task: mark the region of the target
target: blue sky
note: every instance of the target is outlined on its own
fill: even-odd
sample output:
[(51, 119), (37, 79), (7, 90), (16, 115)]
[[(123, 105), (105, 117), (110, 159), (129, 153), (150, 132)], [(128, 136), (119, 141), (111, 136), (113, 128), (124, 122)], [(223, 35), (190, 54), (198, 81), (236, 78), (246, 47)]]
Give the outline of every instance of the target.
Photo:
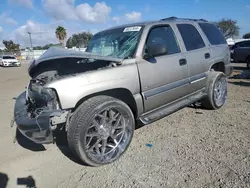
[(89, 0), (90, 1), (82, 0), (0, 0), (0, 40), (7, 39), (12, 39), (24, 46), (29, 46), (29, 40), (27, 32), (31, 32), (34, 45), (42, 45), (48, 43), (53, 43), (57, 42), (54, 32), (57, 25), (62, 25), (67, 29), (68, 37), (75, 33), (83, 31), (89, 31), (94, 33), (105, 28), (124, 23), (158, 19), (171, 16), (198, 18), (203, 18), (211, 21), (215, 21), (224, 18), (231, 18), (237, 20), (240, 27), (240, 35), (250, 31), (250, 0), (164, 0), (107, 0), (103, 1)]

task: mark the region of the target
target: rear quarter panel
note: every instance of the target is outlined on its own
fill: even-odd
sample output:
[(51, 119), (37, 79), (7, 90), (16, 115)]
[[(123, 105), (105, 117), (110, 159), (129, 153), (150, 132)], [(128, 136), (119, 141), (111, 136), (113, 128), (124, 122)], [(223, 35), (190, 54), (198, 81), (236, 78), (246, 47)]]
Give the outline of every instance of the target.
[(226, 63), (224, 64), (226, 65), (230, 64), (231, 59), (230, 54), (230, 50), (228, 45), (212, 45), (214, 46), (210, 46), (211, 50), (211, 57), (212, 57), (210, 61), (209, 67), (208, 71), (214, 63), (222, 62)]

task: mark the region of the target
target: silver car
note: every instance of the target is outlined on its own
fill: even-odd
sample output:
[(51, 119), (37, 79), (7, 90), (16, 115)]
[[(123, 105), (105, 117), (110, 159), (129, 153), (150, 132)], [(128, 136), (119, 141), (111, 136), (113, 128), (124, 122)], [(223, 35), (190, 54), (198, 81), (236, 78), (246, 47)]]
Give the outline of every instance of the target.
[(205, 107), (209, 109), (219, 109), (225, 104), (227, 93), (227, 77), (233, 72), (230, 63), (230, 52), (224, 36), (216, 26), (204, 20), (199, 20), (170, 17), (165, 19), (119, 26), (102, 31), (93, 36), (85, 52), (74, 51), (56, 47), (51, 48), (38, 59), (33, 62), (29, 68), (30, 81), (27, 85), (27, 89), (16, 99), (14, 114), (14, 119), (20, 132), (35, 143), (52, 143), (55, 138), (54, 132), (58, 129), (66, 131), (69, 146), (75, 155), (85, 163), (92, 166), (98, 166), (110, 163), (118, 159), (129, 147), (137, 123), (149, 124), (162, 118), (178, 110), (198, 101)]

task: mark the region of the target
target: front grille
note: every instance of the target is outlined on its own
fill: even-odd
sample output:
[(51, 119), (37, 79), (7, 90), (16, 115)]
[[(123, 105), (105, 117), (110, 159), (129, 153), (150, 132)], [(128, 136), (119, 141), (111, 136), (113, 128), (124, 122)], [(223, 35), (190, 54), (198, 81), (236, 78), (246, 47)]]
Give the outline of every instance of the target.
[(18, 62), (7, 62), (13, 65), (17, 63)]

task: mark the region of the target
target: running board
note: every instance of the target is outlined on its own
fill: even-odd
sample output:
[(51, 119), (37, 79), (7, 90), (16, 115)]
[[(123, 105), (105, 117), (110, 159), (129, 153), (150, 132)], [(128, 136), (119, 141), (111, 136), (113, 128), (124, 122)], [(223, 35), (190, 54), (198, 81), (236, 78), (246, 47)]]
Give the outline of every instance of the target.
[(205, 89), (205, 88), (201, 90), (192, 94), (172, 103), (165, 105), (152, 111), (145, 114), (142, 114), (140, 118), (139, 119), (144, 125), (152, 123), (177, 111), (194, 103), (206, 96)]

